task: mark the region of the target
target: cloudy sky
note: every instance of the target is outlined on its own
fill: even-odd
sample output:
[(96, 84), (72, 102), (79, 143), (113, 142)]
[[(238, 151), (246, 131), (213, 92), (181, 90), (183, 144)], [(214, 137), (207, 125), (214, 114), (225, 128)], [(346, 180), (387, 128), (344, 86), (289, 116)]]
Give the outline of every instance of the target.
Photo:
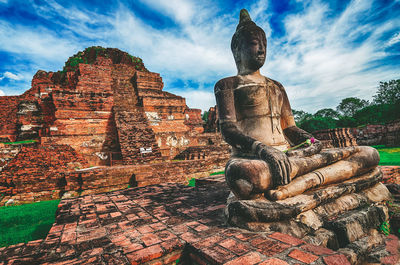
[(312, 0), (308, 1), (262, 0), (153, 0), (107, 1), (84, 0), (80, 1), (38, 0), (0, 0), (0, 95), (18, 95), (29, 89), (32, 77), (37, 70), (54, 71), (61, 70), (67, 58), (89, 46), (115, 47), (142, 58), (149, 71), (161, 73), (165, 84), (164, 90), (186, 97), (188, 106), (205, 110), (215, 104), (213, 89), (214, 83), (221, 78), (237, 74), (230, 48), (230, 41), (237, 25), (240, 8), (247, 8), (254, 21), (265, 30), (268, 39), (267, 60), (261, 71), (264, 75), (279, 81), (285, 86), (293, 108), (313, 112), (323, 108), (335, 108), (343, 98), (352, 96), (370, 100), (375, 93), (379, 82), (400, 78), (400, 1), (344, 0), (332, 1)]

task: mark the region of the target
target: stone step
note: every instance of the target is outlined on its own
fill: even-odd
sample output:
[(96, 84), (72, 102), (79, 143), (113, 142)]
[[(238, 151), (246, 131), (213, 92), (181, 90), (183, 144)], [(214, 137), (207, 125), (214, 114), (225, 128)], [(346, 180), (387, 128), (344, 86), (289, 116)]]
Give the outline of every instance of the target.
[(377, 206), (371, 205), (373, 206), (358, 209), (350, 211), (334, 219), (324, 221), (323, 227), (335, 233), (338, 239), (339, 247), (343, 247), (364, 237), (370, 233), (370, 229), (378, 228), (384, 221), (388, 220), (387, 209), (384, 210), (385, 206)]

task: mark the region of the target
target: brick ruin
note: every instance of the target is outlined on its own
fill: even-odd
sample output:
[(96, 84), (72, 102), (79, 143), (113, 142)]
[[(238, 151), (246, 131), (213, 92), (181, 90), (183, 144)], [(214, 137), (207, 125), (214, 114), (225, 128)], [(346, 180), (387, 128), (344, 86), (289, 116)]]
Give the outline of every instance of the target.
[(357, 141), (355, 137), (353, 135), (350, 128), (334, 128), (336, 129), (321, 130), (313, 132), (314, 137), (318, 139), (322, 142), (324, 148), (342, 147), (353, 146), (357, 145)]
[(318, 139), (322, 141), (324, 147), (328, 148), (333, 147), (342, 147), (356, 145), (385, 145), (389, 147), (393, 147), (400, 146), (400, 120), (396, 120), (383, 125), (373, 125), (369, 124), (362, 127), (352, 128), (338, 128), (325, 130), (321, 130), (313, 132), (313, 135)]
[[(33, 76), (31, 88), (20, 96), (0, 96), (0, 142), (4, 143), (25, 140), (36, 140), (37, 143), (28, 148), (17, 145), (0, 145), (0, 193), (8, 195), (37, 191), (36, 178), (20, 166), (15, 174), (12, 161), (16, 160), (19, 164), (30, 163), (36, 159), (41, 159), (42, 153), (51, 148), (60, 149), (70, 147), (74, 154), (64, 158), (66, 164), (79, 160), (81, 164), (74, 169), (97, 166), (105, 170), (109, 166), (158, 164), (167, 163), (174, 159), (193, 160), (208, 160), (206, 167), (199, 165), (198, 170), (212, 170), (212, 166), (218, 168), (223, 166), (228, 156), (229, 148), (216, 133), (204, 133), (201, 109), (189, 109), (184, 98), (162, 90), (164, 85), (160, 74), (148, 71), (141, 60), (117, 49), (96, 47), (90, 47), (69, 58), (62, 71), (56, 72), (39, 71)], [(43, 175), (39, 179), (63, 178), (64, 173), (74, 168), (61, 167), (57, 177), (46, 168), (50, 166), (44, 161), (35, 169)], [(213, 165), (216, 155), (205, 155), (207, 147), (220, 154), (221, 162)], [(43, 189), (48, 192), (55, 190), (63, 193), (62, 189), (55, 184)], [(30, 179), (30, 183), (17, 181), (22, 174)], [(81, 174), (81, 182), (85, 182), (87, 172)], [(62, 187), (74, 186), (68, 182)], [(19, 198), (23, 200), (31, 198), (31, 194), (26, 198)], [(199, 156), (199, 148), (204, 152)], [(165, 176), (157, 181), (165, 181)], [(174, 176), (169, 176), (173, 182)], [(48, 151), (49, 156), (54, 154)], [(141, 184), (149, 182), (144, 180)]]

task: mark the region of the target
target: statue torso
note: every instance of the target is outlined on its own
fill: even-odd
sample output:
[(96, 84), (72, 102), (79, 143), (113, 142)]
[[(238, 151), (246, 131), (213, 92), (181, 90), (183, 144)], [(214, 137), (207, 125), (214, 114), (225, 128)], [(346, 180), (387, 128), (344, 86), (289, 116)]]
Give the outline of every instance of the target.
[(281, 112), (283, 101), (282, 89), (272, 81), (266, 78), (260, 81), (256, 81), (248, 80), (244, 77), (238, 76), (239, 79), (236, 87), (233, 88), (234, 104), (236, 115), (236, 124), (243, 133), (267, 145), (272, 146), (283, 151), (289, 147), (289, 145), (284, 136), (280, 121), (281, 117)]

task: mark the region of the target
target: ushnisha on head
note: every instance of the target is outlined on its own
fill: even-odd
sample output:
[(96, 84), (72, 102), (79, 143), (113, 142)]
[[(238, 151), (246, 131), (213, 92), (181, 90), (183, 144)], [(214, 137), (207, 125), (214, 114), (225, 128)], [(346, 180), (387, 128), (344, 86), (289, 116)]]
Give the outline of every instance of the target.
[(232, 39), (231, 43), (231, 47), (238, 71), (238, 74), (244, 75), (245, 74), (249, 74), (256, 71), (263, 66), (266, 56), (266, 47), (267, 43), (265, 33), (262, 28), (259, 27), (252, 21), (248, 12), (246, 9), (242, 9), (240, 13), (240, 20)]

